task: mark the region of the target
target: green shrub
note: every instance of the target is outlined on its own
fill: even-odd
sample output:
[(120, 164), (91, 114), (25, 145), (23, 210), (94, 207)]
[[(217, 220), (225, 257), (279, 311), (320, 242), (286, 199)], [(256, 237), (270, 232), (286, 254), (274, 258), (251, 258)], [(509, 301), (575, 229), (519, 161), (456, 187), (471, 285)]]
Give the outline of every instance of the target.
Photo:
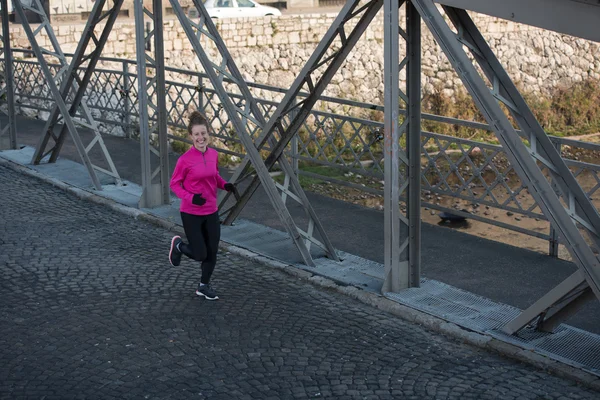
[[(560, 136), (569, 136), (600, 132), (600, 80), (589, 79), (578, 83), (568, 88), (559, 88), (546, 95), (542, 95), (521, 89), (521, 93), (540, 124), (549, 134)], [(454, 99), (452, 99), (444, 95), (440, 88), (431, 94), (425, 95), (422, 102), (423, 112), (438, 115), (473, 121), (486, 122), (477, 108), (466, 90), (456, 90)], [(422, 126), (424, 130), (462, 138), (470, 138), (490, 142), (495, 142), (493, 133), (484, 130), (424, 120)], [(507, 112), (506, 107), (502, 107)]]
[(542, 126), (548, 133), (559, 136), (569, 136), (600, 132), (600, 81), (590, 79), (585, 81), (579, 82), (568, 88), (559, 88), (548, 96), (543, 96), (528, 94), (523, 95)]

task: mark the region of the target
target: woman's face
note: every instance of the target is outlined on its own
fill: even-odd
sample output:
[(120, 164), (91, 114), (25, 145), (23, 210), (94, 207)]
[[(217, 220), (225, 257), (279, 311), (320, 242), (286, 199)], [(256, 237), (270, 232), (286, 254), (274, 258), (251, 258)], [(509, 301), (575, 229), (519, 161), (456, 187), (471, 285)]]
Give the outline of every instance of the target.
[(193, 125), (191, 129), (190, 137), (192, 141), (195, 148), (200, 151), (205, 152), (208, 145), (209, 139), (208, 128), (204, 125)]

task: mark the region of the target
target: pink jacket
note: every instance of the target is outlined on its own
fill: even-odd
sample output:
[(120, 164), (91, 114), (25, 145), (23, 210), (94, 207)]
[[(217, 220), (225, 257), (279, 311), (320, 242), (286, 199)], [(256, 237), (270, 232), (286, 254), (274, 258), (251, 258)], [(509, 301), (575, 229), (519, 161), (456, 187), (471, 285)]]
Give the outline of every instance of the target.
[[(181, 201), (180, 211), (183, 212), (196, 215), (208, 215), (218, 211), (217, 196), (217, 188), (222, 189), (227, 182), (220, 176), (218, 169), (218, 152), (210, 147), (203, 153), (192, 146), (188, 151), (183, 154), (178, 160), (170, 182), (170, 188)], [(206, 199), (206, 203), (201, 206), (196, 205), (192, 203), (193, 194), (200, 194)]]

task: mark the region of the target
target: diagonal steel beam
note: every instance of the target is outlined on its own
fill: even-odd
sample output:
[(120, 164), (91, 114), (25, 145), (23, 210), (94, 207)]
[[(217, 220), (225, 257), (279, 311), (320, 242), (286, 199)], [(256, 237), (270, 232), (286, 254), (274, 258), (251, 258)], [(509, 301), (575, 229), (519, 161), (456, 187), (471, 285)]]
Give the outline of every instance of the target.
[[(503, 327), (502, 331), (511, 335), (530, 324), (537, 319), (537, 326), (538, 330), (547, 331), (551, 331), (563, 320), (582, 306), (591, 298), (593, 299), (594, 295), (581, 272), (578, 270), (557, 286), (548, 292), (533, 305)], [(550, 309), (550, 305), (556, 307)]]
[[(83, 99), (91, 78), (94, 73), (98, 61), (123, 4), (123, 0), (114, 0), (113, 8), (104, 13), (103, 9), (108, 0), (99, 0), (95, 2), (74, 55), (62, 80), (60, 89), (63, 100), (71, 103), (69, 110), (69, 116), (74, 117), (82, 104)], [(54, 106), (44, 128), (46, 134), (37, 149), (34, 158), (38, 163), (41, 159), (49, 140), (52, 136), (59, 117), (59, 108)], [(58, 158), (67, 134), (67, 127), (63, 124), (53, 147), (50, 151), (49, 163), (55, 162)], [(100, 38), (96, 38), (95, 32), (96, 26), (105, 22)], [(79, 80), (78, 71), (87, 61), (83, 78)], [(94, 47), (91, 54), (86, 55), (91, 40)], [(108, 156), (107, 158), (112, 170), (116, 173), (112, 160)], [(76, 91), (73, 98), (68, 99), (74, 88)], [(89, 111), (83, 113), (91, 116)]]
[[(564, 162), (556, 145), (552, 143), (504, 69), (466, 11), (444, 6), (445, 10), (458, 31), (460, 40), (467, 45), (488, 79), (492, 84), (493, 93), (507, 108), (521, 129), (520, 133), (530, 144), (530, 156), (546, 167), (552, 179), (551, 185), (558, 190), (572, 219), (586, 229), (591, 242), (598, 248), (600, 241), (600, 216), (588, 197)], [(594, 298), (592, 289), (585, 283), (585, 289), (577, 291), (578, 295), (567, 296), (558, 303), (547, 303), (552, 297), (545, 297), (543, 301), (539, 301), (524, 311), (523, 315), (537, 314), (538, 318), (537, 329), (550, 330), (578, 310), (585, 302)], [(550, 292), (556, 292), (560, 286)]]
[(456, 27), (460, 27), (461, 38), (469, 43), (478, 62), (489, 80), (497, 85), (497, 94), (502, 102), (514, 105), (514, 107), (507, 107), (513, 117), (521, 128), (522, 135), (530, 142), (530, 151), (531, 157), (544, 164), (550, 163), (548, 170), (566, 202), (568, 208), (573, 210), (574, 217), (583, 220), (594, 241), (598, 244), (600, 228), (600, 215), (562, 158), (559, 152), (537, 120), (533, 113), (504, 69), (466, 11), (449, 7), (443, 7)]
[[(83, 82), (77, 74), (77, 67), (81, 66), (78, 55), (83, 56), (82, 43), (91, 35), (95, 42), (94, 46), (99, 44), (90, 28), (90, 24), (101, 22), (96, 19), (106, 1), (95, 4), (78, 47), (78, 52), (70, 64), (60, 47), (48, 18), (39, 0), (34, 0), (29, 2), (28, 6), (23, 8), (37, 13), (43, 22), (32, 33), (31, 44), (40, 50), (41, 54), (51, 55), (59, 59), (61, 67), (53, 77), (53, 87), (60, 81), (61, 85), (59, 92), (63, 102), (67, 106), (74, 98), (78, 98), (77, 105), (70, 107), (68, 119), (72, 122), (64, 122), (57, 137), (54, 133), (54, 126), (61, 117), (65, 119), (61, 109), (55, 104), (45, 125), (44, 133), (38, 142), (32, 161), (33, 164), (39, 164), (43, 158), (50, 154), (50, 162), (55, 162), (66, 137), (67, 129), (72, 134), (69, 125), (75, 126), (73, 118), (79, 109), (86, 123), (78, 122), (93, 129), (94, 137), (87, 147), (84, 146), (76, 129), (74, 133), (79, 137), (74, 141), (82, 159), (87, 168), (96, 189), (102, 190), (95, 173), (96, 170), (113, 177), (119, 185), (121, 180), (90, 111), (82, 100), (85, 93), (85, 87), (94, 71), (93, 67), (86, 69), (85, 83), (79, 93), (72, 92), (79, 89), (79, 84)], [(88, 154), (95, 145), (99, 145), (110, 170), (102, 168), (91, 163)], [(34, 37), (42, 32), (46, 33), (54, 50), (41, 49)], [(89, 61), (95, 65), (99, 57), (103, 44), (100, 44), (89, 56), (85, 56), (80, 60)], [(119, 11), (109, 12), (101, 16), (100, 21), (109, 15), (113, 20), (107, 23), (112, 26)], [(52, 137), (54, 144), (46, 153), (46, 148)], [(27, 20), (23, 20), (24, 28), (31, 29)], [(106, 36), (111, 29), (105, 29)], [(117, 9), (123, 2), (118, 1)], [(57, 98), (53, 92), (52, 97)]]
[[(358, 8), (360, 1), (356, 0), (346, 3), (309, 59), (273, 114), (265, 125), (261, 135), (257, 141), (257, 148), (262, 149), (265, 144), (272, 137), (275, 130), (279, 131), (279, 138), (276, 144), (270, 149), (270, 153), (265, 162), (267, 169), (271, 169), (280, 158), (289, 142), (293, 138), (308, 116), (313, 107), (333, 77), (371, 22), (383, 4), (383, 0), (373, 0)], [(259, 179), (255, 178), (241, 196), (240, 200), (228, 215), (226, 222), (230, 223), (238, 216), (260, 184)], [(344, 44), (333, 56), (328, 57), (327, 52), (337, 38)], [(325, 61), (329, 61), (326, 71), (314, 82), (312, 75)], [(248, 166), (248, 160), (244, 160), (233, 175), (236, 179), (243, 175)], [(345, 25), (354, 19), (359, 14), (360, 18), (350, 33), (346, 36)], [(300, 91), (307, 86), (309, 94), (305, 99), (299, 100)], [(286, 130), (283, 129), (284, 119), (292, 115), (291, 121)]]
[[(508, 81), (508, 76), (494, 69), (495, 76), (491, 76), (492, 88), (487, 86), (463, 48), (465, 44), (463, 32), (465, 29), (472, 37), (477, 37), (474, 25), (458, 24), (458, 36), (450, 28), (432, 0), (411, 0), (458, 74), (480, 110), (496, 134), (503, 147), (510, 162), (546, 216), (563, 239), (565, 245), (596, 296), (600, 298), (600, 263), (577, 226), (582, 225), (593, 235), (597, 234), (595, 224), (596, 217), (592, 211), (593, 206), (588, 199), (581, 199), (578, 194), (581, 189), (577, 183), (561, 188), (567, 191), (565, 199), (567, 203), (568, 209), (563, 206), (559, 197), (537, 163), (539, 158), (536, 153), (536, 143), (541, 140), (542, 147), (546, 154), (543, 165), (564, 181), (569, 182), (570, 172), (554, 148), (545, 148), (543, 138), (535, 136), (536, 141), (531, 142), (532, 148), (528, 148), (499, 105), (499, 95), (515, 95)], [(469, 44), (475, 53), (481, 53), (475, 60), (497, 60), (492, 52), (480, 47), (481, 42), (477, 40)], [(528, 114), (529, 110), (517, 109), (526, 121), (525, 128), (533, 128), (531, 138), (538, 133)], [(538, 304), (535, 309), (540, 314), (553, 305), (547, 303), (542, 307)], [(464, 21), (466, 12), (457, 12), (462, 18), (459, 22)], [(496, 90), (499, 84), (504, 86), (504, 91)], [(517, 98), (513, 97), (519, 106), (523, 106)], [(576, 208), (574, 199), (580, 203)], [(585, 213), (577, 214), (581, 210)], [(486, 70), (485, 64), (481, 67)]]
[[(57, 57), (61, 66), (54, 78), (55, 82), (60, 82), (63, 78), (69, 66), (67, 59), (63, 52), (50, 23), (50, 21), (41, 4), (38, 0), (34, 0), (29, 2), (28, 10), (37, 12), (42, 21), (34, 33), (34, 35), (41, 34), (43, 29), (49, 38), (53, 51), (42, 49), (46, 54), (50, 54)], [(36, 147), (32, 162), (34, 164), (39, 164), (44, 157), (54, 150), (52, 149), (45, 154), (44, 152), (51, 137), (56, 145), (57, 138), (54, 133), (44, 129), (44, 133), (50, 133), (51, 134), (42, 136)], [(56, 107), (54, 107), (46, 124), (47, 128), (51, 122), (59, 117), (59, 113), (55, 113)], [(28, 24), (28, 20), (22, 22)]]
[[(565, 295), (562, 301), (553, 303), (553, 308), (548, 310), (544, 313), (540, 313), (536, 326), (536, 330), (547, 332), (553, 332), (558, 326), (580, 310), (590, 301), (595, 300), (595, 295), (587, 283), (585, 281), (581, 288), (579, 288)], [(530, 307), (529, 310), (537, 314), (537, 307)]]
[[(74, 123), (70, 115), (66, 104), (56, 84), (55, 79), (51, 72), (45, 59), (42, 51), (29, 24), (20, 0), (13, 0), (14, 8), (22, 22), (23, 27), (31, 45), (32, 49), (38, 60), (40, 67), (49, 87), (51, 93), (70, 133), (80, 156), (91, 178), (94, 187), (98, 190), (102, 190), (102, 187), (91, 162)], [(45, 14), (38, 1), (39, 11)]]
[[(297, 226), (278, 191), (278, 188), (265, 166), (261, 156), (254, 144), (248, 124), (250, 122), (261, 130), (264, 118), (226, 47), (202, 3), (198, 0), (194, 0), (194, 4), (200, 15), (199, 23), (192, 23), (185, 14), (177, 0), (170, 0), (173, 8), (188, 37), (192, 46), (204, 68), (240, 139), (241, 140), (271, 202), (307, 265), (314, 266), (308, 245), (311, 241), (323, 248), (331, 258), (338, 259), (335, 251), (307, 199), (289, 164), (282, 163), (282, 167), (293, 184), (297, 197), (310, 219), (309, 228), (306, 232), (300, 230)], [(222, 84), (225, 77), (231, 80), (241, 92), (243, 99), (235, 105)], [(211, 58), (204, 50), (199, 41), (201, 35), (214, 42), (218, 52), (217, 56)], [(322, 243), (312, 237), (311, 227), (316, 227), (320, 231)], [(284, 191), (284, 196), (291, 194)]]
[(2, 41), (3, 47), (2, 52), (4, 55), (4, 80), (6, 85), (0, 92), (0, 97), (4, 96), (7, 102), (8, 112), (8, 125), (0, 130), (0, 148), (17, 149), (16, 123), (15, 112), (14, 80), (13, 73), (13, 63), (10, 39), (8, 4), (8, 0), (0, 0), (2, 24)]
[[(488, 79), (492, 84), (492, 92), (507, 108), (521, 129), (520, 133), (530, 144), (530, 155), (539, 163), (546, 166), (552, 179), (551, 185), (558, 190), (566, 204), (566, 208), (576, 225), (581, 224), (587, 231), (590, 239), (597, 247), (599, 244), (600, 216), (584, 191), (579, 184), (562, 158), (556, 145), (552, 143), (504, 69), (466, 11), (449, 7), (443, 7), (459, 32), (459, 39), (466, 43)], [(581, 307), (585, 300), (593, 299), (592, 291), (586, 284), (586, 289), (580, 292), (587, 295), (566, 296), (566, 300), (561, 300), (561, 304), (537, 302), (524, 312), (524, 314), (539, 313), (538, 329), (550, 329)]]

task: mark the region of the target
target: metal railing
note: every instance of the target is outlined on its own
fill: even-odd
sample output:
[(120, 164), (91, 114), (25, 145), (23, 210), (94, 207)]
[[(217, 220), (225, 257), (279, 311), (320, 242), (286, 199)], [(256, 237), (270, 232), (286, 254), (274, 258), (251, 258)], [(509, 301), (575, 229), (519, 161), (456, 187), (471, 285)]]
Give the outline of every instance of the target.
[[(557, 255), (557, 236), (548, 225), (543, 231), (524, 228), (515, 222), (515, 218), (534, 218), (541, 221), (546, 220), (540, 209), (508, 162), (500, 145), (424, 131), (422, 135), (422, 171), (423, 207), (458, 215), (550, 241), (550, 254)], [(336, 98), (322, 97), (293, 141), (287, 154), (300, 175), (356, 189), (376, 195), (383, 195), (381, 184), (383, 178), (383, 123), (377, 120), (383, 115), (383, 106)], [(243, 147), (233, 131), (228, 118), (204, 73), (166, 67), (169, 138), (175, 141), (187, 141), (184, 133), (186, 112), (192, 109), (199, 109), (205, 112), (213, 127), (218, 150), (241, 159), (244, 155)], [(92, 111), (102, 133), (135, 136), (138, 124), (137, 81), (136, 63), (130, 59), (102, 58), (86, 93), (88, 106)], [(14, 50), (14, 78), (18, 112), (24, 109), (50, 112), (53, 102), (38, 65), (27, 50)], [(600, 145), (557, 137), (551, 137), (578, 181), (590, 198), (594, 201), (600, 186)], [(261, 84), (249, 83), (250, 88), (267, 118), (275, 109), (286, 89)], [(423, 113), (422, 120), (492, 132), (486, 124)], [(503, 210), (509, 215), (516, 214), (512, 220), (493, 218), (488, 210)], [(321, 173), (303, 170), (298, 165), (322, 166)], [(240, 97), (234, 93), (229, 93), (234, 102)]]

